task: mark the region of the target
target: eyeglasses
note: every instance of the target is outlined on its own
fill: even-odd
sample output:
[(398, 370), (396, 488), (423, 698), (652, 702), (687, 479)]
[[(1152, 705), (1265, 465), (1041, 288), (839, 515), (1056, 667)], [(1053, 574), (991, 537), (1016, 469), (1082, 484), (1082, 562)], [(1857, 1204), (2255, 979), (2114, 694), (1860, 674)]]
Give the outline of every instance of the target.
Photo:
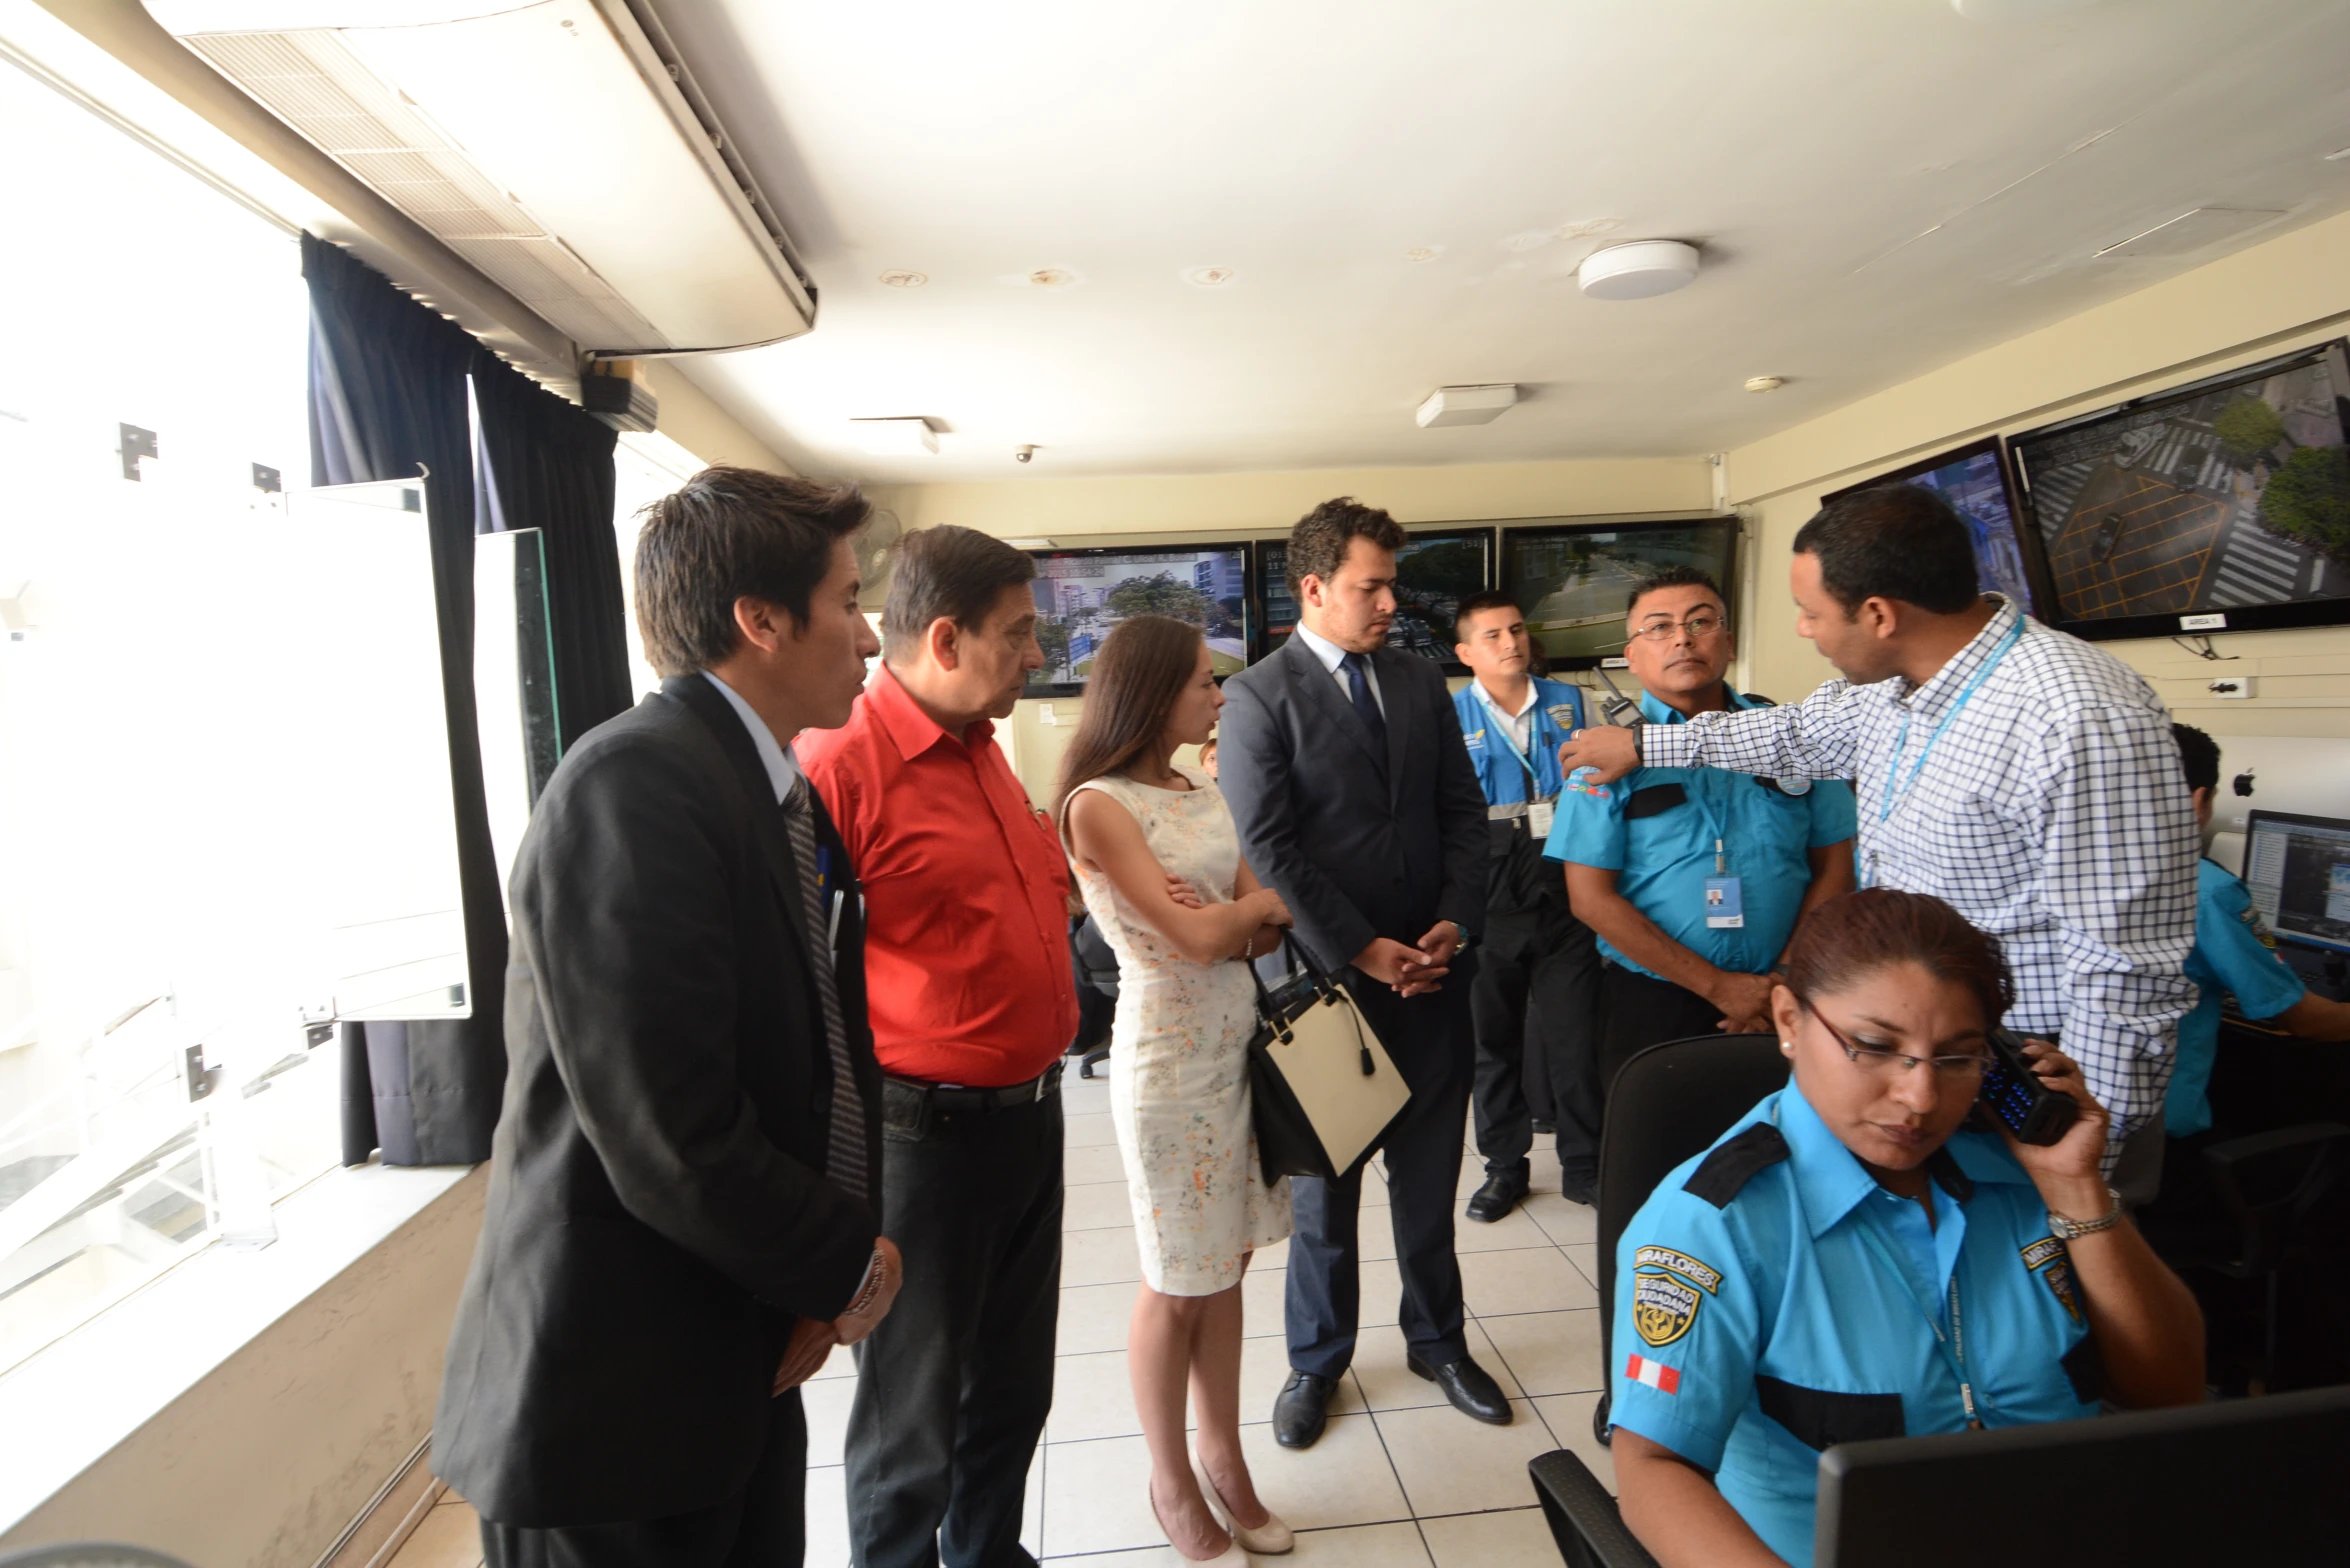
[(1921, 1063), (1929, 1063), (1937, 1078), (1956, 1082), (1979, 1077), (1987, 1065), (1987, 1055), (1981, 1052), (1923, 1057), (1890, 1050), (1856, 1044), (1808, 1003), (1803, 1003), (1805, 1010), (1828, 1031), (1851, 1061), (1873, 1075), (1890, 1076), (1907, 1073)]
[(1725, 621), (1718, 615), (1702, 614), (1692, 616), (1683, 621), (1657, 620), (1646, 622), (1634, 629), (1632, 635), (1642, 640), (1661, 641), (1670, 637), (1677, 631), (1685, 631), (1692, 641), (1700, 640), (1722, 629)]

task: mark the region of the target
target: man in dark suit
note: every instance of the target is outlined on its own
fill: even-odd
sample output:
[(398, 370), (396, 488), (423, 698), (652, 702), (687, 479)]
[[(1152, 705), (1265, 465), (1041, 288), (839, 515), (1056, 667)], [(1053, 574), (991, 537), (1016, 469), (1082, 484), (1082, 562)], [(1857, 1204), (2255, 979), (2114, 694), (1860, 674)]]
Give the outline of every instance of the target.
[(648, 509), (636, 564), (639, 628), (664, 688), (576, 742), (537, 803), (510, 882), (513, 941), (505, 1023), (510, 1064), (483, 1229), (453, 1329), (434, 1435), (434, 1468), (478, 1509), (488, 1564), (521, 1568), (789, 1568), (803, 1557), (806, 1430), (798, 1389), (837, 1345), (862, 1339), (889, 1309), (900, 1273), (895, 1247), (879, 1235), (879, 1078), (865, 1024), (859, 891), (831, 823), (785, 749), (798, 730), (844, 722), (877, 642), (859, 611), (851, 535), (868, 510), (855, 490), (721, 467)]
[[(1292, 529), (1287, 564), (1300, 615), (1299, 630), (1278, 653), (1226, 682), (1219, 775), (1250, 865), (1290, 905), (1299, 938), (1324, 965), (1343, 965), (1347, 985), (1413, 1091), (1383, 1142), (1402, 1289), (1401, 1318), (1410, 1370), (1437, 1382), (1456, 1409), (1496, 1425), (1511, 1421), (1509, 1402), (1466, 1351), (1461, 1277), (1453, 1246), (1454, 1195), (1461, 1165), (1473, 1042), (1464, 951), (1482, 922), (1489, 850), (1485, 804), (1439, 666), (1384, 646), (1395, 612), (1395, 553), (1408, 537), (1389, 515), (1344, 498), (1323, 503)], [(1358, 1319), (1357, 1215), (1363, 1174), (1360, 1168), (1342, 1180), (1296, 1179), (1285, 1321), (1292, 1373), (1274, 1408), (1275, 1437), (1286, 1447), (1307, 1448), (1322, 1434), (1328, 1400), (1352, 1358)]]

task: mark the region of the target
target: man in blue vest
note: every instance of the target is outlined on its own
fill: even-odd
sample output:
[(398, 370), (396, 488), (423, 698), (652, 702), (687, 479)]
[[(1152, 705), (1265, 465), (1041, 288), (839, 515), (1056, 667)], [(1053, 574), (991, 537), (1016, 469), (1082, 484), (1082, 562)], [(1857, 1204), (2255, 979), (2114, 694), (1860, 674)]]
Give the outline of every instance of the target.
[(1464, 739), (1487, 803), (1492, 849), (1482, 959), (1470, 986), (1475, 1037), (1474, 1126), (1487, 1178), (1468, 1204), (1469, 1219), (1491, 1223), (1507, 1215), (1528, 1192), (1533, 1121), (1526, 1080), (1536, 1078), (1546, 1086), (1553, 1110), (1563, 1191), (1571, 1200), (1588, 1203), (1595, 1185), (1599, 1108), (1594, 1029), (1599, 969), (1592, 933), (1572, 914), (1561, 875), (1542, 856), (1561, 786), (1556, 744), (1584, 722), (1577, 688), (1530, 674), (1534, 649), (1521, 612), (1509, 594), (1489, 591), (1466, 597), (1456, 614), (1456, 655), (1475, 676), (1454, 698)]

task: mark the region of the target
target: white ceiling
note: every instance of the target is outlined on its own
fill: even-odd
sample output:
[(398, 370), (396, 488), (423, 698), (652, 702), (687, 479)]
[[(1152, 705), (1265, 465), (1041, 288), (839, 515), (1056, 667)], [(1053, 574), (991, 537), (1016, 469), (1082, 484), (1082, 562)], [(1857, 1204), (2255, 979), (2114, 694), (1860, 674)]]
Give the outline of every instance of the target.
[[(802, 340), (694, 363), (694, 376), (805, 471), (896, 482), (1696, 454), (1745, 442), (2350, 203), (2350, 90), (2350, 4), (2342, 0), (2114, 0), (2053, 20), (1995, 25), (1964, 21), (1946, 0), (1223, 0), (979, 4), (970, 0), (659, 0), (657, 8), (794, 235), (822, 291), (819, 327)], [(1707, 266), (1686, 291), (1650, 301), (1603, 303), (1578, 294), (1572, 269), (1597, 244), (1661, 236), (1700, 243)], [(2285, 214), (2179, 255), (2093, 261), (2091, 253), (2201, 205)], [(1489, 426), (1419, 430), (1411, 412), (1439, 384), (1518, 381), (1528, 400)], [(858, 450), (849, 419), (906, 414), (941, 423), (941, 455), (877, 458)], [(1784, 390), (1757, 397), (1740, 383), (1762, 373), (1789, 378)], [(1560, 231), (1607, 218), (1622, 224), (1599, 240)], [(891, 268), (927, 274), (924, 288), (885, 287)], [(1234, 269), (1216, 289), (1186, 281), (1204, 267)], [(1026, 281), (1044, 267), (1075, 275), (1056, 289)]]

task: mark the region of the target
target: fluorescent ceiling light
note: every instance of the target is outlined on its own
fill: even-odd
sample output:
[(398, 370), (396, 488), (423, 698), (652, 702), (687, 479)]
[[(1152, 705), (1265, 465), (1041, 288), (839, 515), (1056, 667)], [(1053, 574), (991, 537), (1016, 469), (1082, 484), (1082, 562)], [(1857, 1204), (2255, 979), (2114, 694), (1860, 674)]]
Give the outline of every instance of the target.
[(874, 455), (899, 456), (936, 455), (939, 449), (937, 433), (925, 418), (862, 418), (849, 421), (863, 450)]
[(1518, 390), (1514, 383), (1442, 387), (1432, 394), (1417, 409), (1416, 418), (1418, 425), (1428, 428), (1490, 423), (1517, 402)]

